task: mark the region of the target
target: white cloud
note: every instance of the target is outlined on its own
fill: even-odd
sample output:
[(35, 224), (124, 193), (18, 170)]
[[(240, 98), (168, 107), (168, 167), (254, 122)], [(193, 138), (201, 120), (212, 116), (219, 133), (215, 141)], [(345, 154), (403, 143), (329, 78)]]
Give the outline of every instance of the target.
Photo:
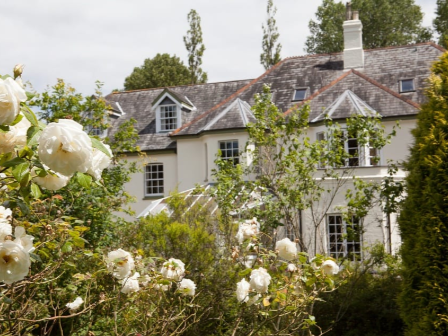
[[(2, 55), (0, 59), (0, 74), (10, 73), (16, 63), (25, 63), (24, 79), (30, 81), (38, 91), (56, 83), (56, 78), (62, 78), (84, 94), (92, 94), (95, 80), (103, 81), (105, 94), (116, 88), (122, 88), (125, 77), (131, 73), (134, 67), (140, 66), (145, 58), (152, 57), (159, 53), (175, 54), (185, 61), (187, 55), (182, 39), (188, 29), (187, 14), (193, 7), (201, 16), (204, 42), (206, 47), (203, 59), (203, 69), (207, 71), (211, 82), (258, 77), (264, 71), (259, 61), (262, 35), (261, 25), (265, 22), (267, 0), (231, 0), (221, 1), (199, 0), (94, 0), (35, 0), (31, 1), (1, 1), (0, 6), (0, 20)], [(274, 0), (278, 10), (276, 17), (283, 49), (282, 57), (304, 54), (304, 42), (309, 33), (308, 24), (322, 0)], [(434, 16), (435, 0), (417, 0), (425, 12), (425, 24), (430, 25)]]

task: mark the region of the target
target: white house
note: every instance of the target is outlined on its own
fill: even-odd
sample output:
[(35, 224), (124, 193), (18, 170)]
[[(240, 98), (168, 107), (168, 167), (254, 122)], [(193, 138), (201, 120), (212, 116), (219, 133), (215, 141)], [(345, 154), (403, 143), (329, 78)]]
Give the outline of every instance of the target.
[[(197, 184), (205, 185), (213, 182), (211, 174), (219, 148), (223, 156), (237, 163), (245, 158), (240, 156), (248, 139), (246, 128), (247, 123), (255, 120), (250, 108), (254, 101), (253, 96), (261, 91), (263, 84), (269, 84), (273, 93), (273, 102), (286, 113), (294, 106), (307, 103), (311, 106), (309, 137), (318, 140), (324, 129), (323, 116), (327, 114), (343, 123), (346, 118), (354, 114), (379, 113), (388, 131), (399, 119), (401, 127), (393, 141), (379, 152), (368, 154), (368, 149), (358, 147), (357, 139), (350, 139), (347, 143), (347, 150), (359, 153), (359, 157), (352, 160), (346, 164), (356, 168), (355, 175), (374, 180), (386, 175), (388, 159), (398, 161), (406, 159), (412, 139), (410, 131), (415, 125), (419, 107), (425, 100), (424, 94), (425, 80), (429, 77), (431, 64), (444, 52), (443, 48), (431, 42), (411, 45), (362, 50), (362, 24), (355, 12), (353, 19), (344, 22), (345, 50), (341, 53), (313, 55), (286, 58), (256, 79), (119, 92), (112, 93), (106, 97), (113, 109), (119, 111), (121, 115), (113, 123), (112, 136), (114, 130), (121, 122), (130, 118), (136, 119), (139, 137), (138, 146), (147, 154), (143, 173), (135, 174), (127, 187), (128, 192), (138, 198), (134, 208), (138, 215), (153, 201), (168, 195), (175, 187), (180, 191), (192, 188)], [(388, 228), (381, 222), (386, 220), (381, 211), (370, 214), (372, 225), (367, 228), (361, 242), (349, 242), (345, 237), (346, 225), (336, 207), (343, 204), (343, 197), (335, 199), (334, 204), (325, 215), (325, 225), (319, 233), (316, 249), (337, 256), (349, 250), (358, 254), (362, 245), (382, 241), (394, 250), (399, 246), (399, 235), (394, 219)], [(399, 171), (396, 177), (403, 178), (405, 172)], [(372, 160), (373, 155), (379, 159)]]

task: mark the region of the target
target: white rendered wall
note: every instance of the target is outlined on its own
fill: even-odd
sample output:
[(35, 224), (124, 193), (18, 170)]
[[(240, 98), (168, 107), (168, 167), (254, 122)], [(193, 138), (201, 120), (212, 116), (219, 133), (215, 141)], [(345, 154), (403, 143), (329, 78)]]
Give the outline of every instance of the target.
[(170, 191), (174, 190), (177, 185), (177, 157), (175, 153), (170, 153), (166, 154), (149, 154), (143, 157), (134, 156), (130, 156), (126, 159), (130, 162), (136, 162), (141, 171), (132, 174), (130, 182), (125, 185), (125, 190), (132, 196), (137, 200), (131, 206), (137, 215), (143, 211), (149, 204), (152, 201), (157, 198), (145, 196), (145, 166), (149, 163), (163, 163), (164, 175), (164, 196), (168, 196)]
[[(407, 159), (409, 153), (409, 149), (413, 141), (411, 130), (415, 127), (416, 123), (415, 118), (410, 120), (401, 120), (398, 128), (395, 121), (388, 121), (384, 122), (385, 130), (386, 134), (390, 134), (395, 126), (396, 132), (396, 136), (391, 139), (391, 143), (385, 146), (380, 152), (381, 160), (381, 166), (360, 167), (358, 168), (341, 169), (349, 172), (347, 177), (344, 183), (341, 187), (337, 187), (336, 181), (327, 180), (324, 185), (331, 190), (338, 188), (338, 194), (332, 199), (325, 193), (320, 202), (315, 204), (314, 213), (309, 209), (302, 213), (303, 222), (304, 244), (308, 247), (310, 252), (326, 253), (328, 248), (328, 239), (326, 218), (325, 214), (341, 214), (341, 207), (346, 206), (345, 194), (347, 189), (353, 189), (353, 183), (351, 179), (353, 175), (366, 181), (379, 182), (388, 174), (387, 169), (389, 159), (400, 167), (402, 162)], [(376, 243), (381, 243), (386, 245), (386, 249), (389, 244), (387, 216), (382, 212), (381, 208), (378, 206), (369, 211), (363, 222), (364, 228), (363, 241), (364, 247), (371, 246)], [(391, 214), (391, 230), (392, 252), (397, 252), (401, 243), (396, 214)], [(325, 125), (314, 127), (310, 127), (308, 131), (308, 136), (311, 141), (315, 141), (317, 133), (325, 131)], [(397, 181), (402, 181), (405, 177), (406, 173), (403, 169), (399, 169), (395, 177)], [(319, 219), (323, 219), (317, 227), (317, 239), (315, 239), (315, 226), (319, 221)], [(319, 170), (315, 176), (319, 178)]]
[(244, 151), (249, 136), (244, 130), (239, 132), (211, 134), (204, 135), (198, 138), (190, 139), (181, 139), (177, 140), (178, 165), (178, 174), (179, 190), (186, 190), (192, 188), (197, 184), (205, 184), (214, 182), (212, 175), (212, 170), (216, 168), (215, 161), (219, 148), (219, 141), (232, 140), (238, 140), (238, 143), (240, 152)]

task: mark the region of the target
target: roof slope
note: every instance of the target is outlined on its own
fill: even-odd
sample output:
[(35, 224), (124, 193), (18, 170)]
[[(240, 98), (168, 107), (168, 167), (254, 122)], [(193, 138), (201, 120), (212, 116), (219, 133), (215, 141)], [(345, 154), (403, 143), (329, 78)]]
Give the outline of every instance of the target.
[[(166, 88), (150, 89), (111, 93), (105, 97), (109, 104), (116, 106), (115, 102), (118, 102), (125, 114), (112, 122), (111, 137), (121, 123), (133, 117), (136, 121), (136, 127), (139, 137), (137, 144), (143, 150), (157, 150), (172, 149), (176, 148), (175, 141), (169, 137), (169, 133), (156, 133), (155, 113), (152, 109), (152, 103)], [(239, 81), (224, 82), (193, 85), (187, 85), (175, 87), (170, 87), (168, 91), (176, 93), (179, 97), (184, 97), (192, 102), (197, 109), (190, 112), (182, 111), (182, 119), (183, 123), (187, 123), (206, 111), (246, 85), (251, 80), (241, 80)]]
[[(294, 90), (298, 88), (308, 88), (309, 95), (306, 100), (313, 100), (322, 94), (333, 95), (330, 99), (318, 98), (323, 104), (319, 106), (312, 106), (311, 120), (315, 118), (348, 88), (383, 116), (416, 115), (419, 106), (425, 98), (423, 93), (426, 79), (429, 75), (432, 63), (443, 53), (443, 49), (432, 43), (424, 43), (414, 45), (365, 50), (365, 65), (362, 71), (344, 70), (343, 65), (342, 53), (294, 57), (285, 59), (257, 79), (248, 84), (237, 93), (198, 117), (191, 123), (185, 125), (171, 135), (189, 135), (201, 133), (207, 121), (214, 118), (238, 98), (253, 105), (253, 98), (255, 94), (261, 92), (263, 84), (270, 84), (274, 102), (282, 111), (286, 111), (298, 103), (292, 101)], [(414, 78), (417, 90), (413, 92), (399, 94), (399, 80)]]
[[(432, 63), (443, 53), (444, 49), (432, 43), (424, 43), (413, 45), (365, 50), (365, 67), (361, 70), (343, 70), (343, 53), (291, 57), (283, 60), (256, 79), (251, 80), (173, 87), (168, 89), (191, 103), (198, 109), (190, 112), (182, 112), (182, 126), (170, 134), (164, 133), (156, 134), (154, 117), (151, 104), (162, 92), (164, 88), (115, 93), (105, 97), (110, 103), (118, 102), (125, 114), (116, 121), (114, 128), (123, 121), (131, 117), (137, 119), (137, 127), (140, 137), (138, 144), (142, 150), (155, 150), (175, 148), (175, 136), (184, 136), (197, 135), (203, 132), (245, 127), (251, 116), (248, 106), (254, 103), (254, 95), (261, 92), (264, 84), (270, 85), (274, 102), (283, 112), (303, 103), (292, 101), (295, 88), (308, 88), (308, 97), (304, 100), (309, 102), (311, 107), (310, 120), (320, 121), (319, 115), (332, 104), (348, 89), (362, 102), (385, 117), (396, 117), (418, 114), (419, 105), (426, 100), (423, 93)], [(415, 80), (416, 92), (399, 93), (399, 81), (411, 78)], [(344, 113), (340, 112), (333, 116), (342, 118)]]

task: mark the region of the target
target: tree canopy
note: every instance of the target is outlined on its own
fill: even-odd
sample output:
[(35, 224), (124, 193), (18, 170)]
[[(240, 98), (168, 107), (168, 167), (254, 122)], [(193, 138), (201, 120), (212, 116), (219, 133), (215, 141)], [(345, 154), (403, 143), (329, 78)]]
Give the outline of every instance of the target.
[(266, 26), (262, 24), (263, 33), (262, 48), (263, 52), (260, 56), (260, 61), (266, 71), (281, 60), (280, 52), (282, 47), (280, 43), (277, 42), (279, 35), (278, 30), (276, 26), (276, 21), (274, 17), (276, 13), (276, 7), (274, 7), (272, 0), (268, 0), (267, 9), (267, 19)]
[(446, 49), (448, 45), (446, 40), (448, 39), (448, 0), (437, 0), (436, 17), (433, 22), (435, 30), (439, 34), (439, 38), (438, 43)]
[(173, 56), (165, 53), (163, 54), (158, 54), (153, 58), (145, 59), (144, 64), (140, 67), (135, 67), (132, 73), (125, 79), (124, 86), (124, 90), (133, 90), (158, 87), (172, 86), (190, 84), (191, 82), (191, 74), (189, 70), (180, 59), (179, 57)]
[(201, 19), (197, 12), (193, 8), (188, 15), (188, 19), (190, 26), (186, 36), (184, 36), (184, 41), (186, 48), (188, 52), (188, 62), (191, 79), (190, 84), (207, 83), (207, 73), (202, 71), (201, 67), (202, 61), (202, 57), (205, 50), (202, 37)]
[[(427, 41), (431, 39), (432, 34), (430, 29), (422, 26), (423, 15), (420, 6), (416, 5), (414, 0), (352, 0), (352, 10), (359, 10), (359, 15), (363, 25), (363, 45), (365, 49), (369, 49), (390, 46), (407, 44)], [(310, 54), (339, 52), (343, 50), (344, 46), (342, 25), (346, 15), (344, 3), (331, 0), (324, 0), (321, 6), (318, 7), (316, 14), (316, 21), (310, 19), (309, 26), (311, 35), (307, 36), (305, 51)]]
[(448, 102), (448, 54), (445, 53), (440, 60), (433, 67), (433, 73), (429, 80), (429, 86), (427, 90), (428, 101), (422, 108), (418, 116), (417, 126), (413, 131), (415, 142), (412, 148), (410, 157), (405, 166), (410, 171), (407, 180), (407, 197), (404, 202), (399, 222), (402, 239), (403, 281), (403, 287), (399, 302), (401, 307), (401, 315), (407, 326), (407, 336), (427, 335), (445, 335), (448, 327), (448, 317), (447, 310), (448, 294), (446, 290), (448, 286), (448, 243), (448, 213), (446, 207), (448, 195), (448, 129), (447, 125), (448, 111), (446, 107)]

